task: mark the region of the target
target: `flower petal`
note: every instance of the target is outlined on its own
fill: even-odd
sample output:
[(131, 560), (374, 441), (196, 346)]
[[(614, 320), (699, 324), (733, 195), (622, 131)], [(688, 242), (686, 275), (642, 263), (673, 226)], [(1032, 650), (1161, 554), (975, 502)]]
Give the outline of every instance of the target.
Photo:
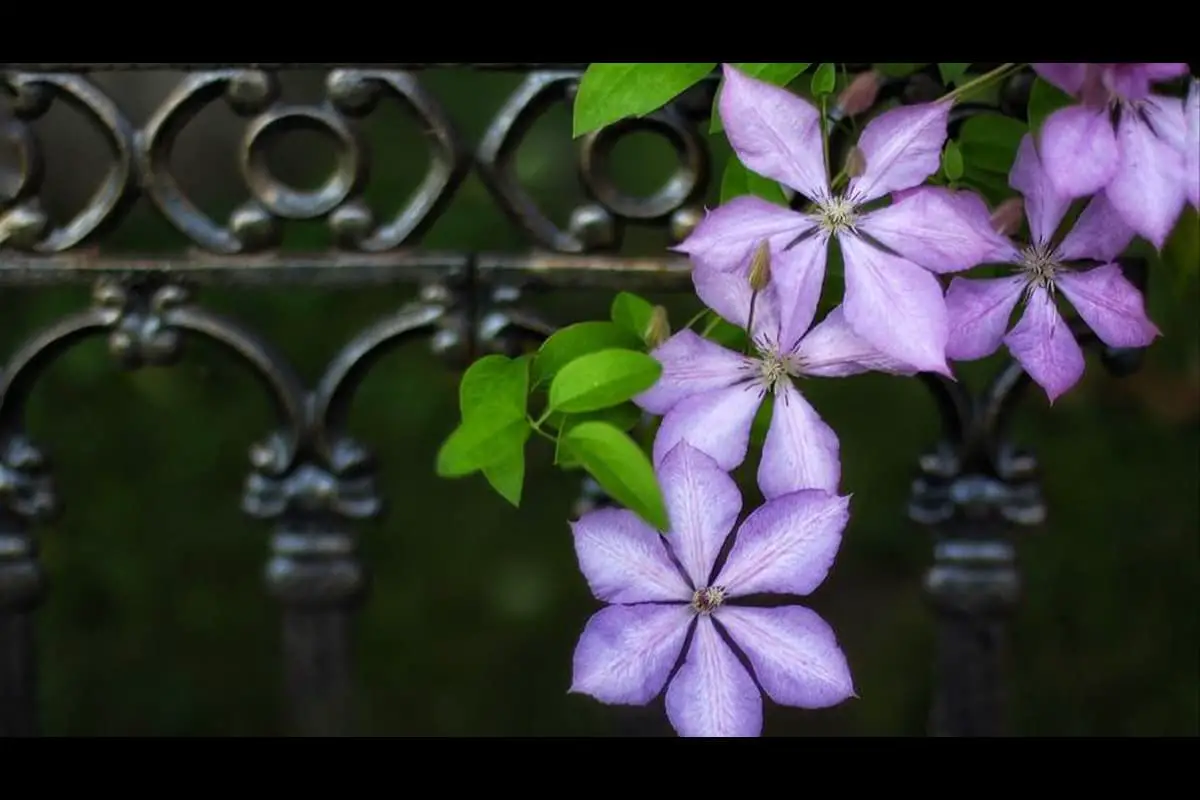
[(818, 237), (814, 236), (781, 253), (779, 258), (772, 260), (772, 283), (777, 299), (780, 319), (779, 346), (782, 351), (791, 350), (811, 326), (816, 313), (824, 281), (827, 256), (827, 242)]
[(694, 396), (678, 403), (663, 418), (653, 446), (654, 463), (659, 464), (680, 441), (686, 441), (697, 449), (709, 455), (726, 471), (734, 469), (744, 461), (748, 450), (751, 426), (762, 399), (762, 389), (756, 385), (746, 383)]
[(963, 270), (985, 262), (1009, 262), (1017, 255), (1009, 241), (995, 232), (987, 206), (977, 194), (967, 191), (953, 191), (938, 187), (923, 187), (893, 205), (866, 214), (858, 224), (860, 229), (903, 257), (925, 268), (941, 273)]
[(1111, 65), (1103, 70), (1103, 79), (1108, 89), (1120, 98), (1127, 100), (1141, 100), (1149, 95), (1153, 83), (1170, 80), (1188, 73), (1188, 64), (1176, 62), (1174, 63), (1120, 63)]
[(571, 525), (580, 568), (596, 599), (612, 603), (632, 603), (662, 601), (688, 602), (693, 592), (670, 559), (663, 537), (651, 528), (634, 513), (626, 509), (606, 508), (589, 512)]
[(903, 106), (882, 113), (866, 126), (857, 145), (865, 160), (864, 174), (852, 179), (849, 185), (849, 194), (859, 202), (864, 203), (894, 191), (915, 187), (939, 169), (943, 145), (946, 141), (950, 103), (938, 102)]
[(737, 197), (709, 212), (688, 237), (672, 249), (690, 256), (693, 261), (724, 271), (743, 269), (748, 270), (749, 261), (762, 240), (767, 240), (771, 243), (773, 255), (805, 231), (810, 229), (816, 224), (807, 216), (754, 196), (745, 195)]
[(839, 442), (836, 435), (790, 381), (784, 381), (776, 391), (771, 420), (763, 447), (757, 477), (759, 487), (767, 499), (803, 489), (819, 489), (835, 493), (840, 479)]
[(946, 351), (948, 357), (955, 360), (973, 360), (986, 357), (998, 349), (1007, 330), (1013, 309), (1021, 297), (1025, 281), (1020, 275), (996, 279), (974, 279), (956, 278), (951, 281), (945, 298), (949, 323), (949, 335)]
[(1143, 347), (1148, 345), (1161, 333), (1147, 317), (1142, 293), (1124, 277), (1119, 265), (1114, 263), (1081, 272), (1064, 272), (1055, 277), (1057, 285), (1083, 319), (1103, 342), (1112, 347), (1122, 348)]
[(1044, 163), (1034, 145), (1032, 134), (1026, 134), (1020, 143), (1009, 177), (1009, 185), (1023, 195), (1025, 209), (1033, 241), (1038, 244), (1044, 244), (1050, 241), (1069, 208), (1071, 200), (1056, 189), (1045, 169)]
[(1062, 260), (1093, 259), (1100, 261), (1112, 261), (1126, 249), (1136, 234), (1112, 205), (1105, 194), (1101, 193), (1094, 196), (1085, 208), (1057, 250), (1057, 257)]
[(686, 329), (677, 333), (650, 353), (662, 365), (663, 370), (659, 379), (652, 388), (634, 398), (634, 402), (644, 410), (657, 415), (665, 414), (680, 401), (696, 394), (727, 387), (743, 378), (747, 363), (746, 357), (700, 336), (691, 330)]
[(1072, 333), (1058, 312), (1053, 299), (1045, 289), (1038, 288), (1031, 293), (1024, 313), (1017, 324), (1004, 340), (1009, 350), (1033, 380), (1045, 390), (1051, 403), (1077, 383), (1084, 371), (1084, 356)]
[(1200, 208), (1200, 80), (1192, 79), (1185, 106), (1185, 122), (1186, 126), (1184, 148), (1186, 189), (1189, 202), (1195, 207)]
[(714, 584), (725, 587), (730, 596), (742, 596), (758, 593), (808, 595), (822, 583), (833, 563), (849, 518), (849, 498), (814, 490), (804, 490), (769, 500), (749, 515), (739, 528), (732, 548)]
[(918, 371), (909, 365), (883, 353), (853, 331), (845, 318), (843, 307), (839, 305), (830, 311), (823, 320), (804, 337), (795, 351), (795, 357), (800, 364), (802, 375), (822, 377), (845, 377), (871, 371), (910, 375)]
[(1038, 144), (1038, 151), (1050, 182), (1057, 193), (1069, 199), (1093, 194), (1106, 186), (1116, 172), (1119, 155), (1117, 143), (1109, 117), (1107, 108), (1099, 109), (1076, 105), (1056, 110), (1044, 121)]
[[(1153, 127), (1141, 113), (1127, 108), (1119, 121), (1117, 136), (1120, 147), (1119, 167), (1106, 190), (1106, 196), (1120, 215), (1133, 229), (1161, 250), (1186, 202), (1186, 189), (1183, 178), (1184, 161), (1182, 152), (1171, 144), (1163, 124)], [(1162, 115), (1183, 130), (1182, 104), (1177, 105), (1178, 120), (1171, 115)]]
[(1083, 63), (1031, 63), (1032, 67), (1040, 77), (1071, 95), (1078, 95), (1083, 85), (1086, 72), (1087, 65)]
[(723, 640), (709, 616), (699, 617), (693, 641), (685, 661), (668, 688), (665, 699), (668, 718), (681, 737), (755, 737), (762, 733), (762, 697), (750, 674)]
[(932, 274), (904, 259), (884, 252), (853, 236), (840, 235), (845, 264), (845, 296), (843, 306), (847, 321), (858, 335), (886, 354), (919, 370), (950, 374), (944, 355), (948, 332), (945, 304), (940, 285)]
[(742, 163), (754, 172), (777, 181), (812, 199), (817, 199), (827, 194), (828, 177), (824, 160), (819, 113), (809, 102), (787, 90), (753, 78), (726, 64), (724, 68), (724, 85), (720, 93), (719, 110), (728, 140)]
[(672, 449), (663, 459), (657, 471), (670, 523), (669, 544), (691, 579), (694, 589), (706, 586), (714, 567), (717, 554), (732, 530), (742, 509), (742, 498), (736, 483), (712, 458), (683, 441)]
[(771, 608), (724, 607), (718, 608), (717, 617), (747, 656), (761, 685), (771, 699), (782, 705), (813, 709), (831, 707), (855, 695), (852, 677), (845, 657), (830, 626), (813, 611), (797, 605)]
[[(727, 321), (744, 329), (748, 323), (751, 300), (754, 294), (750, 285), (748, 263), (746, 268), (732, 271), (720, 271), (702, 262), (695, 262), (692, 272), (693, 284), (697, 295), (703, 303)], [(764, 337), (773, 341), (779, 337), (780, 325), (778, 295), (774, 287), (770, 285), (754, 299), (754, 313), (752, 338)]]
[(660, 693), (681, 653), (693, 614), (688, 605), (644, 605), (615, 605), (602, 609), (590, 618), (574, 650), (571, 692), (586, 694), (606, 704), (642, 705), (649, 702)]

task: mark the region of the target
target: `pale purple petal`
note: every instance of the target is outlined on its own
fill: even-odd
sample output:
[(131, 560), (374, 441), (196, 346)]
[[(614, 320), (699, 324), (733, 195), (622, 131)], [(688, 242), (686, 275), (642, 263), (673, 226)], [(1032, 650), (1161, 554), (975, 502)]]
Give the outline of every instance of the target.
[(1057, 193), (1069, 199), (1090, 195), (1105, 187), (1114, 176), (1119, 163), (1119, 151), (1107, 108), (1098, 109), (1077, 105), (1063, 108), (1054, 112), (1044, 121), (1038, 144), (1038, 150), (1046, 172)]
[(1031, 294), (1021, 319), (1004, 340), (1010, 352), (1034, 381), (1045, 390), (1051, 403), (1077, 383), (1084, 371), (1085, 364), (1083, 353), (1069, 328), (1058, 312), (1053, 299), (1045, 289), (1037, 288)]
[(600, 610), (588, 621), (574, 652), (571, 692), (586, 694), (606, 704), (644, 705), (660, 693), (680, 655), (693, 614), (687, 604), (667, 605), (644, 604), (640, 605), (615, 605)]
[(1084, 209), (1070, 231), (1057, 250), (1057, 257), (1062, 260), (1093, 259), (1100, 261), (1111, 261), (1126, 249), (1136, 234), (1112, 205), (1105, 193), (1094, 196)]
[(706, 586), (714, 566), (717, 554), (734, 526), (742, 508), (742, 497), (734, 480), (710, 457), (684, 442), (677, 445), (663, 458), (657, 472), (670, 524), (669, 543), (691, 580), (694, 588)]
[(948, 357), (955, 360), (974, 360), (988, 356), (998, 349), (1007, 330), (1013, 309), (1021, 297), (1025, 282), (1021, 275), (995, 279), (974, 279), (956, 278), (952, 280), (946, 295), (946, 303), (950, 331), (946, 351)]
[(729, 65), (724, 65), (724, 82), (718, 105), (727, 138), (742, 163), (754, 172), (777, 181), (812, 199), (818, 199), (827, 194), (828, 177), (824, 160), (819, 113), (809, 102), (787, 90), (747, 76)]
[(681, 737), (755, 737), (762, 733), (762, 697), (750, 674), (723, 640), (709, 616), (701, 616), (695, 629), (695, 635), (685, 661), (668, 688), (665, 699), (668, 718)]
[(1187, 73), (1189, 66), (1185, 63), (1123, 63), (1113, 64), (1103, 71), (1104, 84), (1117, 96), (1126, 100), (1141, 100), (1148, 96), (1154, 83), (1170, 80)]
[(807, 216), (754, 196), (742, 195), (710, 211), (687, 238), (672, 249), (719, 270), (728, 271), (745, 268), (756, 249), (763, 240), (770, 241), (773, 253), (816, 224)]
[(857, 146), (866, 161), (863, 175), (851, 179), (848, 194), (862, 204), (891, 192), (916, 186), (938, 170), (947, 133), (950, 103), (937, 102), (898, 107), (882, 113), (865, 127)]
[(761, 593), (807, 595), (822, 583), (833, 564), (849, 517), (849, 498), (814, 490), (806, 490), (782, 496), (768, 501), (750, 514), (740, 527), (729, 555), (714, 584), (724, 587), (732, 597)]
[(1064, 217), (1071, 203), (1070, 199), (1055, 189), (1034, 144), (1032, 135), (1026, 134), (1020, 143), (1009, 177), (1009, 185), (1023, 195), (1026, 216), (1029, 222), (1031, 237), (1036, 244), (1045, 244), (1050, 240)]
[(677, 404), (663, 418), (653, 446), (654, 461), (657, 465), (680, 441), (686, 441), (697, 449), (709, 455), (725, 470), (732, 470), (744, 461), (747, 453), (751, 427), (762, 398), (762, 392), (759, 387), (747, 383), (694, 396)]
[(696, 394), (727, 387), (744, 377), (744, 370), (747, 360), (745, 356), (725, 348), (686, 329), (677, 333), (650, 353), (662, 365), (663, 370), (659, 379), (652, 388), (634, 398), (634, 402), (643, 409), (655, 415), (664, 415), (680, 401)]
[[(697, 261), (692, 268), (692, 280), (697, 295), (702, 302), (728, 322), (743, 328), (747, 327), (752, 298), (754, 294), (749, 282), (749, 265), (734, 271), (721, 271)], [(766, 288), (754, 298), (753, 338), (765, 337), (772, 341), (778, 339), (780, 324), (778, 295), (773, 285)]]
[(723, 606), (718, 609), (716, 616), (748, 658), (762, 687), (770, 698), (781, 705), (812, 709), (832, 707), (856, 695), (849, 666), (831, 627), (813, 611), (797, 605), (768, 608)]
[(858, 223), (859, 229), (910, 261), (933, 271), (944, 273), (966, 269), (987, 262), (1011, 262), (1017, 255), (1009, 240), (994, 231), (987, 206), (979, 196), (970, 191), (953, 191), (938, 187), (923, 187), (893, 205), (866, 214)]
[(1087, 64), (1081, 63), (1032, 63), (1031, 66), (1040, 77), (1071, 95), (1076, 95), (1080, 92), (1084, 82)]
[(839, 235), (845, 263), (845, 296), (843, 306), (846, 319), (856, 333), (886, 354), (919, 370), (950, 374), (944, 355), (948, 332), (945, 303), (940, 285), (931, 273), (904, 259), (884, 252), (854, 236)]
[(836, 492), (840, 478), (839, 443), (836, 435), (789, 380), (784, 381), (777, 390), (757, 476), (759, 488), (767, 499), (803, 489), (817, 489)]
[(914, 374), (917, 370), (911, 366), (885, 354), (854, 332), (845, 318), (843, 307), (839, 305), (830, 311), (828, 315), (803, 338), (794, 354), (803, 375), (821, 377), (846, 377), (870, 371), (904, 375)]
[(814, 236), (781, 253), (779, 258), (772, 260), (772, 282), (778, 302), (780, 321), (779, 346), (782, 351), (790, 350), (808, 330), (816, 313), (823, 285), (827, 256), (827, 243)]
[(669, 557), (662, 536), (631, 511), (624, 509), (606, 508), (589, 512), (571, 525), (580, 568), (596, 599), (612, 603), (630, 603), (664, 601), (688, 602), (693, 592)]
[(1192, 206), (1200, 208), (1200, 80), (1193, 80), (1190, 85), (1185, 107), (1185, 120), (1186, 130), (1184, 143), (1185, 177), (1188, 199)]
[[(1121, 155), (1118, 169), (1106, 190), (1107, 197), (1117, 211), (1131, 227), (1161, 250), (1186, 202), (1186, 189), (1182, 177), (1184, 166), (1183, 154), (1166, 138), (1158, 136), (1137, 111), (1125, 110), (1117, 127)], [(1182, 130), (1182, 105), (1179, 105), (1177, 122)]]
[(1124, 277), (1119, 265), (1109, 264), (1082, 272), (1064, 271), (1056, 276), (1057, 285), (1083, 319), (1102, 341), (1111, 347), (1126, 348), (1147, 346), (1160, 334), (1159, 330), (1147, 317), (1142, 293)]

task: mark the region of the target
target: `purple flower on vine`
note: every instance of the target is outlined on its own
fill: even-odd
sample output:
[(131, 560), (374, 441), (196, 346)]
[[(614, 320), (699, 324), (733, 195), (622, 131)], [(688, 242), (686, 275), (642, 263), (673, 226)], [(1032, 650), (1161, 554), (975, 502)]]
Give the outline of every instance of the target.
[[(848, 664), (828, 623), (803, 606), (745, 607), (727, 602), (752, 593), (807, 595), (822, 583), (833, 563), (848, 516), (848, 498), (806, 490), (770, 500), (748, 516), (734, 535), (733, 546), (718, 570), (717, 559), (743, 507), (736, 483), (709, 457), (683, 442), (662, 460), (658, 473), (673, 530), (664, 538), (627, 509), (603, 509), (588, 513), (572, 525), (580, 567), (595, 597), (610, 604), (590, 618), (575, 650), (571, 692), (585, 693), (607, 704), (645, 705), (666, 688), (665, 706), (671, 725), (682, 736), (758, 736), (762, 728), (762, 690), (778, 704), (808, 708), (829, 707), (855, 695)], [(743, 665), (729, 641), (741, 649), (754, 674)]]
[[(1146, 316), (1142, 293), (1125, 279), (1118, 264), (1112, 263), (1135, 236), (1105, 194), (1095, 195), (1060, 244), (1052, 240), (1072, 201), (1057, 193), (1028, 133), (1020, 145), (1010, 176), (1010, 186), (1021, 192), (1033, 242), (1024, 249), (997, 235), (994, 261), (1018, 265), (1017, 275), (995, 279), (953, 278), (946, 297), (951, 333), (946, 355), (955, 360), (979, 359), (993, 353), (1003, 342), (1033, 380), (1043, 387), (1052, 402), (1078, 382), (1085, 368), (1082, 350), (1056, 308), (1056, 293), (1061, 292), (1102, 342), (1114, 347), (1139, 347), (1148, 345), (1160, 332)], [(989, 224), (985, 208), (962, 208), (961, 215), (983, 232)], [(1022, 298), (1027, 304), (1018, 324), (1005, 335), (1013, 309)], [(1098, 261), (1103, 265), (1090, 269), (1075, 269), (1067, 263), (1082, 260)]]
[[(788, 91), (751, 78), (726, 65), (719, 109), (728, 139), (740, 160), (750, 169), (795, 190), (812, 202), (812, 209), (802, 214), (755, 197), (739, 197), (710, 212), (693, 233), (675, 249), (690, 256), (697, 273), (715, 272), (727, 275), (731, 282), (746, 281), (751, 257), (763, 241), (768, 243), (780, 305), (781, 337), (796, 342), (811, 321), (823, 283), (829, 240), (839, 242), (845, 264), (844, 318), (857, 334), (883, 352), (918, 369), (949, 374), (944, 352), (948, 332), (942, 290), (933, 272), (953, 272), (980, 263), (983, 245), (967, 230), (956, 230), (954, 218), (938, 219), (938, 212), (946, 200), (934, 189), (874, 211), (863, 207), (903, 189), (917, 186), (938, 169), (951, 105), (945, 102), (907, 106), (887, 111), (868, 123), (859, 140), (850, 179), (844, 192), (831, 185), (823, 153), (820, 113), (810, 103)], [(919, 267), (908, 253), (927, 252)]]
[(746, 459), (753, 420), (767, 393), (775, 399), (758, 471), (758, 485), (767, 499), (805, 488), (836, 492), (840, 481), (839, 443), (836, 435), (796, 387), (793, 379), (811, 377), (845, 377), (873, 370), (898, 374), (913, 374), (916, 370), (880, 352), (850, 329), (841, 306), (832, 310), (821, 323), (809, 330), (816, 304), (805, 305), (806, 317), (794, 319), (797, 335), (787, 336), (780, 320), (779, 302), (773, 281), (755, 295), (749, 281), (711, 270), (696, 270), (693, 275), (698, 296), (719, 315), (743, 328), (753, 325), (751, 353), (738, 353), (684, 329), (650, 353), (663, 365), (663, 373), (654, 387), (634, 399), (641, 408), (656, 415), (665, 415), (655, 439), (653, 453), (656, 464), (682, 440), (708, 454), (725, 470), (733, 470)]
[(1039, 153), (1055, 190), (1070, 200), (1103, 191), (1113, 208), (1131, 228), (1161, 249), (1191, 191), (1185, 168), (1187, 128), (1182, 100), (1151, 94), (1152, 84), (1187, 74), (1186, 63), (1034, 63), (1033, 68), (1044, 79), (1077, 98), (1081, 103), (1057, 110), (1044, 121), (1038, 143)]

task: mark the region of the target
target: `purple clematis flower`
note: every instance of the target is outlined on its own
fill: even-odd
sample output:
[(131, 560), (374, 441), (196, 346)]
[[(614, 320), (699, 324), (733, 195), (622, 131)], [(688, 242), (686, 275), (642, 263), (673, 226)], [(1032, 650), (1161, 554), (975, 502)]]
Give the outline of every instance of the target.
[(651, 353), (664, 367), (656, 386), (633, 399), (644, 410), (664, 417), (654, 442), (653, 457), (657, 464), (683, 440), (711, 456), (723, 470), (733, 470), (747, 458), (752, 424), (765, 395), (772, 394), (775, 400), (758, 472), (758, 485), (767, 499), (805, 488), (837, 492), (840, 476), (838, 437), (796, 388), (792, 379), (807, 377), (845, 377), (873, 370), (898, 374), (914, 374), (916, 370), (878, 351), (851, 329), (840, 306), (832, 310), (821, 323), (809, 330), (816, 308), (807, 308), (807, 317), (794, 319), (798, 335), (786, 336), (780, 320), (778, 297), (773, 281), (755, 297), (748, 281), (710, 270), (698, 270), (692, 273), (698, 296), (725, 319), (746, 329), (753, 301), (752, 353), (748, 355), (729, 350), (688, 330), (678, 332)]
[(1151, 84), (1187, 74), (1186, 63), (1034, 63), (1033, 67), (1043, 78), (1080, 100), (1080, 104), (1057, 110), (1044, 121), (1037, 146), (1055, 191), (1070, 199), (1087, 196), (1103, 190), (1109, 202), (1126, 223), (1160, 249), (1183, 208), (1188, 192), (1185, 159), (1186, 123), (1181, 99), (1151, 95)]
[[(855, 695), (848, 664), (828, 623), (802, 606), (748, 607), (727, 604), (733, 597), (764, 593), (807, 595), (822, 583), (833, 563), (848, 516), (848, 499), (813, 490), (772, 499), (748, 516), (738, 530), (727, 558), (717, 571), (717, 558), (741, 511), (742, 499), (735, 482), (709, 457), (685, 443), (677, 446), (661, 463), (658, 473), (673, 531), (664, 538), (627, 509), (603, 509), (588, 513), (572, 525), (580, 567), (595, 597), (611, 604), (590, 618), (575, 649), (572, 692), (587, 694), (607, 704), (645, 705), (655, 698), (669, 682), (665, 700), (668, 719), (682, 736), (758, 736), (762, 728), (762, 698), (756, 682), (718, 631), (718, 623), (746, 656), (762, 690), (777, 703), (805, 708), (827, 708)], [(677, 672), (671, 675), (680, 656), (686, 656)]]
[[(1160, 332), (1146, 316), (1142, 294), (1124, 278), (1118, 264), (1112, 262), (1132, 240), (1135, 232), (1124, 222), (1105, 194), (1096, 195), (1084, 210), (1068, 235), (1056, 246), (1050, 241), (1072, 202), (1056, 192), (1029, 134), (1021, 142), (1010, 176), (1010, 185), (1024, 195), (1024, 204), (1033, 242), (1023, 250), (997, 235), (995, 262), (1019, 265), (1018, 275), (997, 279), (953, 279), (946, 296), (951, 332), (947, 355), (956, 360), (978, 359), (993, 353), (1003, 341), (1031, 378), (1045, 389), (1051, 403), (1078, 382), (1084, 370), (1083, 352), (1055, 306), (1055, 292), (1061, 291), (1102, 342), (1114, 347), (1139, 347), (1148, 345)], [(1027, 306), (1017, 325), (1005, 336), (1012, 310), (1023, 297)], [(1069, 268), (1065, 262), (1085, 259), (1103, 262), (1103, 266), (1081, 271)], [(985, 209), (982, 215), (963, 210), (964, 218), (970, 217), (981, 231), (988, 225)]]
[(1190, 84), (1185, 106), (1186, 126), (1186, 134), (1184, 146), (1185, 176), (1188, 202), (1195, 208), (1200, 208), (1200, 80), (1193, 79)]
[[(815, 204), (811, 213), (796, 212), (754, 197), (739, 197), (710, 212), (690, 236), (674, 249), (689, 255), (697, 270), (731, 274), (730, 280), (745, 280), (751, 258), (763, 240), (768, 243), (779, 300), (783, 340), (797, 341), (811, 319), (822, 288), (829, 240), (836, 237), (845, 261), (844, 318), (859, 335), (881, 351), (918, 369), (949, 374), (943, 351), (948, 333), (941, 286), (931, 272), (952, 272), (979, 264), (987, 245), (954, 227), (955, 219), (936, 216), (946, 200), (934, 190), (869, 212), (864, 205), (919, 184), (938, 169), (951, 105), (943, 102), (901, 107), (881, 114), (866, 126), (858, 143), (858, 173), (843, 192), (831, 188), (823, 153), (819, 112), (810, 103), (786, 90), (748, 77), (726, 64), (719, 110), (728, 138), (738, 157), (748, 168), (796, 190)], [(905, 253), (930, 251), (919, 266)]]

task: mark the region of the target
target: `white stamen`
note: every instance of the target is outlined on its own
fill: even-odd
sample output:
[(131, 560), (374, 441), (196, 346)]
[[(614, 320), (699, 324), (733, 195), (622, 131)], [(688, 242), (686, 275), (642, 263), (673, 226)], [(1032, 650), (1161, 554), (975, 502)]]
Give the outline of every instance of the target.
[(695, 592), (690, 606), (697, 614), (706, 615), (710, 614), (723, 604), (726, 596), (726, 588), (719, 586), (700, 588)]

